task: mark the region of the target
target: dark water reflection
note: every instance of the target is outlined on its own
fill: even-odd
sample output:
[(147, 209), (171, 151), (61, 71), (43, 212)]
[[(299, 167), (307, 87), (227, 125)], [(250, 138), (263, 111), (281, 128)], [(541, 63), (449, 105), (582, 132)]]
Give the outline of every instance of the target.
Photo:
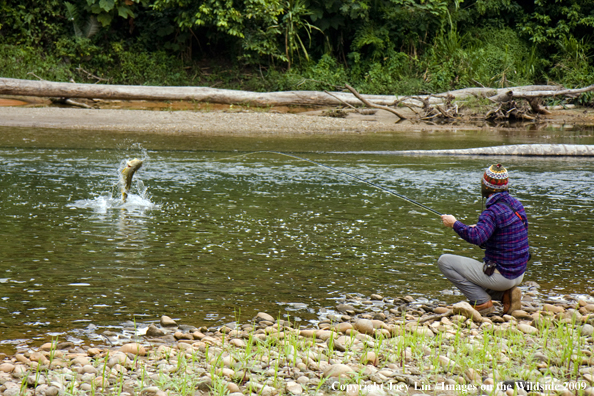
[[(311, 152), (316, 145), (325, 149), (375, 149), (389, 139), (381, 134), (358, 143), (353, 136), (263, 140), (208, 138), (210, 151), (162, 146), (163, 135), (137, 137), (150, 156), (137, 178), (149, 188), (146, 196), (140, 188), (129, 207), (117, 207), (117, 168), (122, 159), (143, 155), (137, 147), (117, 145), (117, 134), (101, 133), (97, 138), (57, 131), (53, 141), (38, 131), (19, 131), (24, 140), (19, 141), (13, 130), (5, 132), (0, 149), (0, 328), (3, 340), (42, 337), (75, 327), (117, 325), (127, 320), (152, 321), (165, 313), (196, 325), (221, 324), (239, 318), (245, 321), (261, 310), (306, 320), (347, 293), (424, 296), (452, 301), (460, 298), (440, 274), (434, 262), (445, 251), (481, 258), (481, 250), (465, 243), (442, 225), (439, 218), (390, 195), (308, 163), (269, 154), (232, 158), (232, 150), (275, 149)], [(502, 160), (513, 177), (512, 191), (528, 209), (534, 259), (524, 279), (538, 281), (546, 293), (583, 293), (592, 288), (594, 247), (593, 162), (581, 159), (493, 158), (417, 158), (321, 154), (307, 153), (307, 157), (393, 189), (439, 211), (454, 214), (467, 223), (474, 223), (481, 209), (478, 183), (483, 167)], [(441, 148), (453, 145), (446, 137), (397, 137), (413, 148)], [(483, 136), (485, 143), (478, 145), (480, 134), (457, 135), (458, 148), (489, 145), (502, 136)], [(585, 131), (576, 138), (569, 137), (567, 143), (590, 143)], [(551, 139), (517, 135), (510, 143)], [(46, 139), (38, 148), (30, 139)], [(71, 147), (80, 138), (80, 147)]]

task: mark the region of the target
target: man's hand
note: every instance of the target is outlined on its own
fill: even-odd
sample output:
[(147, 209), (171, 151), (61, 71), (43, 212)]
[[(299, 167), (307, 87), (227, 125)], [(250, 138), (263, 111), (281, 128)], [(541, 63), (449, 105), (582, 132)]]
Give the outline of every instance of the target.
[(453, 226), (457, 220), (454, 216), (450, 215), (443, 215), (441, 216), (444, 226), (448, 227), (453, 228)]

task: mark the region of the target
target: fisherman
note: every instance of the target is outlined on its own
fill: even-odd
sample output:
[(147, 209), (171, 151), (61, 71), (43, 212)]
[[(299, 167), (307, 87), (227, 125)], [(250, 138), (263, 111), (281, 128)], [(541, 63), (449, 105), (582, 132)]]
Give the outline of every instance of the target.
[(485, 256), (482, 263), (471, 258), (449, 254), (442, 255), (438, 260), (438, 265), (443, 274), (464, 294), (479, 313), (484, 314), (492, 313), (495, 309), (491, 300), (501, 301), (503, 305), (503, 313), (508, 314), (521, 308), (521, 291), (517, 286), (521, 283), (530, 258), (528, 236), (528, 221), (522, 204), (508, 193), (508, 171), (500, 164), (488, 167), (481, 178), (481, 190), (483, 198), (487, 198), (486, 208), (481, 214), (476, 225), (466, 225), (459, 221), (453, 215), (442, 215), (443, 224), (454, 229), (459, 236), (468, 242), (479, 246), (485, 250)]

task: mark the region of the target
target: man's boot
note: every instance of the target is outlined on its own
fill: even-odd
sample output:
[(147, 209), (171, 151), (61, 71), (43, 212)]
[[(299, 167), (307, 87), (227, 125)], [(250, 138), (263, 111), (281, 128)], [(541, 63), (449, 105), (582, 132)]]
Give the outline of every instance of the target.
[(485, 303), (479, 305), (475, 305), (474, 308), (476, 310), (482, 315), (485, 315), (494, 312), (495, 309), (491, 300), (490, 300)]
[(502, 300), (503, 306), (503, 314), (511, 314), (515, 310), (521, 309), (521, 300), (522, 296), (521, 291), (518, 287), (514, 287), (509, 289), (504, 292)]

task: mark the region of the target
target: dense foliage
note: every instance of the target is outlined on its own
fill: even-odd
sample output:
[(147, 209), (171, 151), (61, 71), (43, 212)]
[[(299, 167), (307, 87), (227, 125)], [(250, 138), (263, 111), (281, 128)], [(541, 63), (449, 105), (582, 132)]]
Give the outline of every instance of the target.
[(534, 1), (508, 0), (182, 0), (73, 0), (69, 1), (0, 0), (0, 76), (65, 81), (174, 85), (211, 85), (259, 90), (318, 89), (350, 82), (366, 93), (413, 93), (441, 91), (468, 86), (508, 86), (531, 83), (560, 83), (572, 87), (594, 83), (594, 70), (592, 32), (594, 28), (594, 2), (587, 0)]

